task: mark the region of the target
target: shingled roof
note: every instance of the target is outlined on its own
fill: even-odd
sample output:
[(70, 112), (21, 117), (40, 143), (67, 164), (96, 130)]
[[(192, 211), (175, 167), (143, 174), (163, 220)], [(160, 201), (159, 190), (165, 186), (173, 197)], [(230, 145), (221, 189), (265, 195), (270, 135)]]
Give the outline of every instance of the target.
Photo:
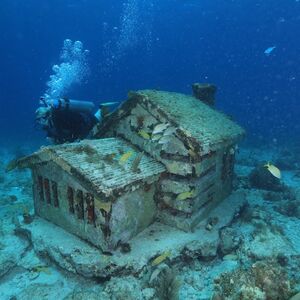
[[(151, 176), (162, 173), (165, 169), (162, 164), (156, 161), (147, 155), (141, 152), (123, 140), (116, 138), (107, 138), (98, 140), (86, 140), (76, 143), (45, 147), (29, 156), (23, 158), (18, 161), (18, 166), (22, 168), (27, 167), (31, 167), (37, 164), (53, 161), (55, 163), (67, 172), (79, 180), (82, 184), (86, 183), (85, 188), (91, 188), (95, 193), (103, 195), (110, 196), (115, 191), (117, 191), (127, 186), (140, 181), (145, 180)], [(133, 166), (140, 159), (138, 166)]]
[(212, 108), (195, 98), (191, 96), (184, 95), (179, 93), (167, 92), (151, 90), (138, 91), (138, 93), (149, 99), (153, 103), (157, 105), (182, 127), (191, 133), (193, 137), (203, 142), (207, 140), (212, 144), (218, 143), (220, 140), (233, 139), (237, 138), (244, 134), (244, 130), (238, 125), (231, 120), (224, 114)]
[(137, 103), (139, 103), (143, 105), (162, 112), (173, 124), (175, 124), (184, 130), (192, 137), (196, 139), (201, 145), (205, 145), (208, 151), (217, 149), (224, 146), (226, 143), (231, 144), (237, 141), (244, 136), (245, 132), (241, 127), (224, 114), (210, 107), (194, 97), (178, 93), (153, 90), (141, 90), (136, 92), (130, 92), (128, 100), (114, 113), (108, 119), (99, 130), (98, 136), (101, 136), (104, 132), (108, 130), (111, 125), (124, 115)]

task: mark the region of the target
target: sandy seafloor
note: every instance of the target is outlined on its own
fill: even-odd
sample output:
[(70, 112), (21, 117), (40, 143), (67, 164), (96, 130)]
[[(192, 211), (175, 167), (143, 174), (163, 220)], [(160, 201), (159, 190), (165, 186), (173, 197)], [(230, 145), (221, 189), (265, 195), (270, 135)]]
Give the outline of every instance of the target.
[[(167, 260), (163, 262), (148, 276), (137, 275), (115, 276), (106, 281), (82, 276), (65, 270), (44, 251), (36, 251), (29, 238), (23, 236), (18, 228), (23, 226), (23, 213), (33, 213), (31, 178), (29, 171), (19, 171), (5, 172), (5, 165), (17, 155), (34, 151), (30, 147), (0, 148), (0, 299), (108, 299), (260, 299), (300, 299), (300, 268), (300, 147), (283, 148), (277, 147), (253, 148), (243, 146), (238, 152), (235, 170), (236, 176), (234, 186), (246, 195), (247, 202), (240, 214), (235, 216), (229, 224), (219, 232), (220, 239), (216, 249), (208, 249), (207, 254), (203, 253), (193, 259)], [(282, 172), (282, 182), (286, 186), (284, 191), (275, 192), (252, 188), (249, 182), (249, 175), (252, 170), (266, 161), (277, 162)], [(168, 276), (158, 276), (160, 270), (168, 270)]]

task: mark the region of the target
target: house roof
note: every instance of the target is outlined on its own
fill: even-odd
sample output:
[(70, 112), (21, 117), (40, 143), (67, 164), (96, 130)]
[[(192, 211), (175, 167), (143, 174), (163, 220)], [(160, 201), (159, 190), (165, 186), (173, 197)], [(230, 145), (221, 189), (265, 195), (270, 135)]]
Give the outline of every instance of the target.
[(150, 90), (145, 90), (137, 92), (153, 104), (158, 106), (173, 120), (180, 126), (190, 133), (192, 137), (193, 137), (202, 143), (208, 143), (212, 147), (216, 146), (221, 143), (223, 143), (227, 140), (233, 140), (238, 139), (244, 134), (244, 130), (227, 116), (205, 104), (201, 101), (191, 96), (178, 93)]
[[(118, 121), (114, 118), (119, 118), (129, 111), (134, 103), (139, 103), (157, 110), (159, 110), (164, 113), (167, 118), (183, 130), (202, 145), (202, 152), (206, 153), (224, 146), (224, 144), (231, 144), (237, 141), (244, 136), (245, 132), (241, 127), (224, 114), (210, 107), (194, 97), (178, 93), (153, 90), (140, 90), (140, 91), (129, 93), (129, 99), (111, 116), (111, 120), (114, 119), (113, 122)], [(105, 132), (112, 124), (108, 117), (108, 121), (103, 128)], [(100, 128), (102, 132), (104, 131)]]
[(29, 156), (19, 160), (18, 167), (32, 167), (37, 164), (53, 161), (67, 172), (79, 180), (85, 188), (91, 188), (94, 192), (103, 195), (110, 196), (113, 192), (124, 188), (129, 185), (146, 179), (154, 175), (162, 173), (165, 169), (163, 165), (140, 151), (121, 139), (115, 138), (108, 138), (96, 140), (84, 140), (80, 142), (53, 146), (45, 147)]

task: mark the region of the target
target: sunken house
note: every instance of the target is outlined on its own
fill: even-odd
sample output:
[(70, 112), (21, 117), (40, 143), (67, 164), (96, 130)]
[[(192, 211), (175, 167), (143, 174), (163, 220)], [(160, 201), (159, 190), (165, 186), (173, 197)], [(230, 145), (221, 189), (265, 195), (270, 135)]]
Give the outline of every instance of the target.
[(75, 143), (44, 147), (39, 151), (19, 161), (19, 167), (28, 167), (32, 170), (35, 212), (39, 216), (90, 242), (104, 251), (116, 247), (119, 241), (125, 242), (150, 225), (156, 217), (157, 209), (154, 199), (156, 184), (160, 176), (165, 170), (164, 166), (149, 156), (141, 152), (123, 140), (115, 138), (97, 140), (87, 140)]
[[(211, 107), (212, 101), (207, 105), (207, 99), (213, 99), (212, 86), (202, 86), (196, 83), (193, 87), (195, 97), (170, 92), (151, 90), (145, 90), (129, 93), (128, 100), (124, 102), (122, 106), (107, 118), (99, 127), (94, 129), (94, 136), (98, 138), (112, 136), (123, 138), (164, 165), (167, 171), (160, 181), (156, 197), (159, 208), (158, 219), (164, 223), (188, 231), (192, 230), (207, 214), (217, 203), (228, 196), (232, 189), (233, 172), (236, 144), (244, 136), (244, 130), (227, 116)], [(208, 89), (209, 92), (203, 101), (198, 98), (206, 94), (199, 92)]]
[(29, 167), (32, 171), (34, 186), (34, 201), (36, 214), (60, 226), (70, 232), (92, 243), (103, 250), (113, 249), (120, 243), (126, 242), (156, 221), (187, 231), (193, 230), (198, 223), (205, 218), (210, 210), (229, 195), (232, 189), (233, 173), (236, 144), (244, 136), (244, 130), (225, 115), (214, 109), (211, 101), (199, 99), (203, 93), (194, 93), (195, 97), (174, 93), (152, 90), (143, 90), (129, 93), (128, 99), (116, 110), (105, 118), (92, 131), (93, 139), (69, 144), (45, 147), (18, 162), (19, 167)]

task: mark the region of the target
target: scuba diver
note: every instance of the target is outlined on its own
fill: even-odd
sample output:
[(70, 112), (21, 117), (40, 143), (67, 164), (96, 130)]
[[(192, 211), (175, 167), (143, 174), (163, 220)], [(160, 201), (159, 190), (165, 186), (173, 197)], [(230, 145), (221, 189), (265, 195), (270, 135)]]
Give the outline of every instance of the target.
[[(51, 139), (54, 144), (59, 144), (67, 142), (72, 142), (86, 138), (96, 123), (100, 122), (101, 117), (103, 117), (103, 111), (107, 112), (107, 105), (105, 104), (100, 105), (100, 109), (94, 114), (93, 112), (95, 108), (94, 102), (73, 100), (67, 98), (53, 99), (47, 99), (43, 97), (39, 101), (43, 105), (36, 110), (36, 122), (47, 132), (47, 137)], [(116, 102), (108, 103), (108, 105), (114, 104)], [(105, 106), (105, 111), (102, 110)]]

